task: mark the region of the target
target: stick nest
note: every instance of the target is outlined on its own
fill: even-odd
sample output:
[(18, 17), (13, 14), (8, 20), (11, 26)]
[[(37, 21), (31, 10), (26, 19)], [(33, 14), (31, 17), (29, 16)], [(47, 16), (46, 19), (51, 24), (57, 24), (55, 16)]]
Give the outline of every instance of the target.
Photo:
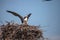
[(38, 38), (42, 38), (43, 37), (42, 34), (43, 34), (41, 30), (38, 29), (38, 26), (28, 25), (27, 25), (19, 24), (21, 25), (12, 23), (8, 23), (5, 25), (1, 25), (0, 28), (1, 32), (0, 33), (0, 40), (37, 40)]

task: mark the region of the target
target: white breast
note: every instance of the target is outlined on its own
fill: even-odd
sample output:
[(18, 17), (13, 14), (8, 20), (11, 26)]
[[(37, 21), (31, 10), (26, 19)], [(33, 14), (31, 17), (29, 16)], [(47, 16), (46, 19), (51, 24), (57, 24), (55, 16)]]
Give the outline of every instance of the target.
[(24, 21), (27, 21), (29, 19), (25, 18)]

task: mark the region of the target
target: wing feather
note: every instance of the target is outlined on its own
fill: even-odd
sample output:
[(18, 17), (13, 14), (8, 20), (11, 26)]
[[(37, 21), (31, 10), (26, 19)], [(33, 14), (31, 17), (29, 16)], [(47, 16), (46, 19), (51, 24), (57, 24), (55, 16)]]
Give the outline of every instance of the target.
[(31, 15), (31, 13), (27, 15), (28, 18), (28, 20)]
[(18, 16), (21, 20), (22, 24), (23, 22), (23, 17), (15, 12), (9, 11), (7, 9), (7, 13), (8, 12), (14, 15), (14, 16)]

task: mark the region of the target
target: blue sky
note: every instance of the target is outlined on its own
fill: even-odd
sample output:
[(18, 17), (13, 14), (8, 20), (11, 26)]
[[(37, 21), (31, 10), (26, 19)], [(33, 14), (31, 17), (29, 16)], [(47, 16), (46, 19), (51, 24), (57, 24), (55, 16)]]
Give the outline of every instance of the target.
[[(6, 10), (8, 10), (16, 12), (21, 15), (24, 16), (30, 13), (32, 13), (32, 14), (28, 22), (30, 25), (39, 25), (43, 26), (41, 27), (44, 31), (43, 34), (44, 32), (44, 37), (47, 37), (52, 40), (55, 40), (59, 39), (60, 35), (60, 30), (59, 32), (60, 28), (60, 0), (44, 1), (42, 0), (0, 0), (0, 24), (4, 24), (6, 20), (9, 21), (13, 20), (13, 21), (17, 23), (21, 23), (19, 18), (14, 16), (13, 15), (6, 12)], [(45, 26), (47, 27), (42, 27)], [(57, 39), (55, 39), (55, 38), (56, 38)]]

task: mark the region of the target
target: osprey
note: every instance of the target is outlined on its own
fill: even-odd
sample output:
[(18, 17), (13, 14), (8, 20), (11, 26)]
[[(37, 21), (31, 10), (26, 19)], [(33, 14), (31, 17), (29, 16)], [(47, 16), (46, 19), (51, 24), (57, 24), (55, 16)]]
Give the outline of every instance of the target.
[(14, 16), (18, 16), (21, 20), (21, 21), (23, 24), (27, 24), (27, 22), (29, 18), (31, 15), (31, 13), (24, 17), (23, 17), (15, 12), (9, 11), (7, 9), (7, 13), (8, 12), (14, 15)]

